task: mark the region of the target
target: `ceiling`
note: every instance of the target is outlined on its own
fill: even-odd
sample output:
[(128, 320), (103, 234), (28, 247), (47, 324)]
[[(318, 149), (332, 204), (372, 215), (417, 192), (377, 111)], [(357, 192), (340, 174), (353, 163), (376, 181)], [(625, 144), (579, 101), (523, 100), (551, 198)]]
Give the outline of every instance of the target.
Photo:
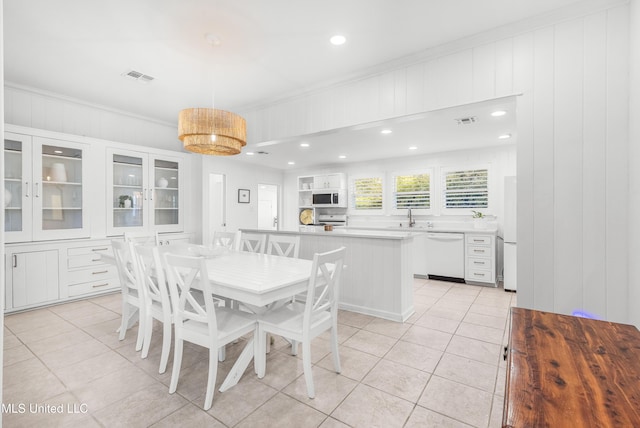
[[(576, 0), (451, 0), (447, 1), (405, 0), (327, 0), (320, 2), (285, 0), (113, 0), (97, 2), (82, 0), (4, 0), (4, 50), (5, 78), (7, 82), (47, 91), (174, 124), (181, 109), (192, 107), (211, 107), (237, 111), (369, 73), (384, 64), (397, 61), (439, 45), (573, 4)], [(358, 152), (352, 136), (342, 138), (339, 132), (314, 137), (314, 144), (347, 144), (350, 161), (354, 161)], [(277, 147), (271, 147), (268, 164), (278, 168), (297, 142), (290, 141), (288, 146), (282, 142), (283, 154), (276, 160)], [(431, 139), (417, 133), (429, 131), (417, 122), (406, 126), (407, 141), (397, 144), (408, 145), (410, 137), (423, 142)], [(121, 76), (131, 69), (153, 77), (153, 82), (143, 83)], [(348, 41), (343, 46), (332, 46), (328, 39), (338, 33), (345, 35)], [(398, 128), (392, 136), (402, 135)], [(366, 150), (376, 153), (369, 144)], [(439, 144), (446, 144), (440, 135)]]

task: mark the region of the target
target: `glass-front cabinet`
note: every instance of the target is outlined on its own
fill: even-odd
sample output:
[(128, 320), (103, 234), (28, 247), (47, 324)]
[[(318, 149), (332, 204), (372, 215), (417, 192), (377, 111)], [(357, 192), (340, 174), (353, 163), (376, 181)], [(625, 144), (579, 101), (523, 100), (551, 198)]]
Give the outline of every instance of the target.
[(107, 168), (108, 192), (107, 199), (109, 206), (107, 234), (111, 236), (122, 234), (127, 231), (136, 232), (178, 232), (183, 230), (181, 191), (180, 185), (182, 172), (180, 159), (132, 151), (108, 149), (107, 156), (109, 163)]
[(89, 237), (87, 209), (85, 209), (86, 145), (65, 141), (5, 133), (5, 242)]

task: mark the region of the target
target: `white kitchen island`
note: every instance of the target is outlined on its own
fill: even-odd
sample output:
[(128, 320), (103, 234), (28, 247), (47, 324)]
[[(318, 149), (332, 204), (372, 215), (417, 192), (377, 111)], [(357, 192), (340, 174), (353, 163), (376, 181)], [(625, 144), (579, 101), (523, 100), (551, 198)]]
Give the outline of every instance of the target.
[(345, 266), (342, 275), (339, 301), (341, 309), (362, 313), (395, 321), (403, 322), (414, 313), (413, 297), (412, 246), (415, 232), (335, 229), (329, 232), (321, 231), (302, 232), (298, 231), (270, 231), (251, 229), (242, 229), (243, 232), (253, 233), (301, 235), (300, 258), (312, 259), (314, 253), (330, 251), (342, 246), (346, 247)]

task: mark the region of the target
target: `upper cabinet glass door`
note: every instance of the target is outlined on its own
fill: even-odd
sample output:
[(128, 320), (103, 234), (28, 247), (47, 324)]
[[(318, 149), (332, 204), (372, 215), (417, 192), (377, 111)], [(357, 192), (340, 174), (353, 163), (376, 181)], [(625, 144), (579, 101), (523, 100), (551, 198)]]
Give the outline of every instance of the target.
[(109, 148), (106, 153), (110, 163), (107, 167), (107, 181), (108, 221), (107, 234), (111, 236), (130, 231), (145, 233), (182, 231), (182, 207), (180, 187), (181, 178), (181, 158), (161, 157), (146, 153)]
[(153, 192), (154, 224), (160, 229), (166, 229), (160, 226), (174, 226), (180, 224), (180, 175), (179, 161), (174, 161), (155, 158), (153, 161), (153, 181), (155, 184)]
[(4, 173), (5, 195), (4, 199), (5, 211), (5, 242), (16, 242), (27, 241), (31, 239), (31, 228), (32, 206), (31, 187), (32, 183), (31, 174), (31, 137), (25, 135), (6, 133), (4, 143)]
[(85, 168), (86, 164), (85, 153), (86, 145), (50, 139), (34, 138), (34, 146), (37, 154), (34, 158), (33, 180), (34, 228), (34, 239), (47, 239), (81, 237), (88, 236), (89, 232), (87, 211), (85, 207)]
[(113, 179), (112, 196), (110, 199), (112, 207), (112, 217), (113, 227), (118, 228), (141, 228), (145, 226), (144, 216), (145, 212), (144, 202), (145, 196), (145, 182), (144, 159), (140, 157), (129, 156), (117, 154), (112, 154), (112, 167)]

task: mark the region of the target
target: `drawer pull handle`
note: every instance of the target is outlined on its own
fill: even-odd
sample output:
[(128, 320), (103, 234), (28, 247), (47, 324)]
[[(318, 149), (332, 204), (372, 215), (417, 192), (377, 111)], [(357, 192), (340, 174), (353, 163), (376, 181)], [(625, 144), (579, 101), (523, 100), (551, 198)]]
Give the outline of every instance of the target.
[(92, 262), (96, 262), (101, 260), (101, 258), (99, 257), (97, 258), (91, 259)]
[(96, 275), (101, 274), (108, 273), (108, 270), (102, 270), (104, 271), (100, 271), (92, 272), (92, 275)]
[(105, 248), (95, 248), (91, 250), (94, 252), (103, 251), (107, 251), (108, 249), (108, 247), (103, 247)]
[(504, 346), (503, 360), (504, 359), (506, 361), (508, 357), (508, 346)]
[(483, 277), (486, 275), (482, 273), (474, 273), (474, 276), (479, 276)]
[(480, 239), (474, 239), (473, 242), (476, 242), (481, 243), (485, 241), (481, 239)]
[(484, 263), (485, 262), (474, 261), (474, 264), (479, 265), (483, 265)]
[(110, 285), (108, 284), (110, 283), (105, 283), (103, 284), (97, 284), (92, 286), (92, 288), (98, 288), (106, 286)]
[(482, 253), (485, 251), (481, 249), (474, 249), (473, 251), (477, 253)]

